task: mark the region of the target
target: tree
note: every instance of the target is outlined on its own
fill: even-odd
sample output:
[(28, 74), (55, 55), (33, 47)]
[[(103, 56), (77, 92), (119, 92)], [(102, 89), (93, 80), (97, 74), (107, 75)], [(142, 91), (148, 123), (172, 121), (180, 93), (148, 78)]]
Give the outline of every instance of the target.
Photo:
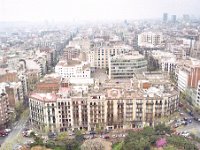
[(78, 130), (75, 132), (75, 140), (79, 142), (79, 143), (82, 142), (83, 142), (84, 138), (84, 134), (83, 136), (82, 131)]
[(164, 147), (164, 150), (176, 150), (177, 148), (171, 145), (166, 145), (168, 146)]
[(103, 125), (99, 123), (96, 125), (96, 132), (99, 134), (104, 130), (102, 129), (103, 127)]
[(155, 126), (155, 132), (159, 135), (170, 134), (171, 132), (171, 131), (170, 127), (169, 127), (162, 123), (163, 124), (159, 124)]
[(23, 112), (25, 108), (24, 107), (22, 102), (17, 102), (15, 107), (16, 119), (18, 120)]
[(67, 140), (65, 144), (65, 149), (68, 150), (80, 150), (80, 145), (83, 144), (79, 142), (74, 139), (72, 140)]
[(56, 139), (57, 141), (62, 142), (66, 141), (68, 138), (68, 133), (66, 132), (62, 132), (60, 133), (59, 133)]
[(124, 141), (124, 143), (122, 147), (123, 150), (131, 150), (129, 149), (140, 150), (149, 149), (150, 145), (150, 143), (148, 137), (145, 136), (140, 133), (142, 132), (130, 132), (126, 137)]
[(191, 141), (186, 140), (184, 137), (178, 136), (173, 135), (173, 136), (168, 137), (167, 140), (169, 144), (173, 145), (177, 148), (188, 150), (198, 150), (198, 149), (195, 145), (191, 143)]

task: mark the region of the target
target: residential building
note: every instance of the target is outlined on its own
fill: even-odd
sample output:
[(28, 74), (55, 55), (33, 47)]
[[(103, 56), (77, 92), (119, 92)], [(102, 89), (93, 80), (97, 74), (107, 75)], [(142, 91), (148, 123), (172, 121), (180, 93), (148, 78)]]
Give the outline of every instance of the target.
[(80, 49), (75, 47), (71, 47), (70, 46), (66, 47), (63, 51), (62, 59), (63, 58), (67, 60), (70, 60), (76, 58), (78, 58), (80, 54)]
[(22, 85), (21, 82), (16, 82), (18, 83), (14, 82), (9, 82), (11, 83), (6, 84), (5, 89), (5, 91), (8, 95), (9, 106), (12, 108), (16, 108), (15, 107), (18, 102), (23, 102), (24, 98)]
[(91, 77), (91, 73), (90, 66), (87, 62), (83, 62), (79, 60), (77, 60), (73, 59), (75, 60), (59, 61), (60, 62), (56, 65), (55, 69), (55, 73), (56, 73), (62, 77), (63, 78), (76, 78), (76, 79), (80, 78), (84, 78), (86, 79)]
[(9, 120), (9, 116), (8, 112), (9, 110), (8, 95), (4, 93), (1, 93), (0, 96), (0, 128), (7, 127), (7, 124)]
[(149, 82), (138, 82), (139, 80), (130, 79), (122, 80), (110, 80), (104, 83), (96, 83), (93, 85), (88, 86), (88, 90), (74, 90), (73, 85), (69, 84), (64, 87), (62, 86), (57, 93), (32, 93), (30, 96), (29, 105), (31, 117), (31, 123), (40, 130), (47, 131), (60, 132), (79, 129), (78, 130), (84, 129), (87, 130), (96, 130), (97, 128), (108, 129), (115, 129), (140, 128), (147, 125), (152, 126), (157, 123), (159, 123), (160, 118), (171, 115), (177, 110), (179, 101), (179, 93), (174, 88), (168, 80), (166, 80), (162, 74), (153, 74), (155, 75), (145, 73), (146, 81), (149, 77)]
[(134, 50), (130, 47), (126, 45), (105, 45), (107, 46), (96, 47), (92, 49), (88, 53), (88, 59), (91, 64), (91, 66), (94, 66), (96, 68), (100, 68), (100, 69), (104, 68), (108, 68), (109, 66), (108, 67), (110, 57), (122, 54), (131, 52), (132, 51)]
[(196, 89), (198, 85), (198, 81), (200, 80), (200, 61), (195, 59), (189, 58), (191, 59), (185, 60), (183, 60), (179, 62), (178, 71), (178, 75), (177, 73), (178, 79), (178, 86), (179, 90), (183, 92), (184, 90), (185, 92), (186, 88), (194, 88)]
[(35, 91), (39, 93), (52, 93), (54, 90), (54, 92), (58, 92), (60, 86), (61, 80), (60, 76), (56, 74), (47, 74), (49, 75), (45, 75), (36, 85)]
[(196, 93), (196, 97), (195, 102), (196, 106), (200, 107), (200, 81), (199, 79), (197, 88)]
[(152, 48), (157, 46), (161, 46), (163, 41), (163, 36), (161, 32), (144, 32), (138, 35), (138, 46), (143, 47), (148, 47)]
[(55, 131), (56, 126), (57, 112), (56, 105), (57, 105), (56, 101), (57, 99), (55, 94), (47, 93), (33, 93), (35, 94), (31, 94), (29, 100), (30, 115), (31, 123), (37, 128), (44, 131)]

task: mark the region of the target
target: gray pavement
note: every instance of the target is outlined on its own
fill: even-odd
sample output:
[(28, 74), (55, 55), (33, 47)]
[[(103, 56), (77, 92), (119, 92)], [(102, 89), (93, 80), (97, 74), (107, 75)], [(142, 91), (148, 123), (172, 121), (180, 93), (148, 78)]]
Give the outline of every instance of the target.
[(23, 116), (17, 123), (13, 128), (11, 132), (10, 132), (8, 136), (1, 139), (0, 138), (1, 142), (4, 142), (1, 145), (1, 150), (12, 150), (15, 145), (18, 144), (23, 144), (27, 139), (23, 137), (21, 133), (23, 129), (24, 128), (26, 123), (28, 119), (28, 114), (24, 114)]
[(176, 130), (177, 132), (188, 131), (188, 132), (193, 134), (197, 136), (198, 137), (200, 137), (200, 122), (194, 120), (192, 116), (191, 116), (187, 113), (182, 110), (184, 109), (180, 109), (180, 113), (182, 113), (182, 116), (181, 114), (179, 118), (176, 119), (180, 119), (187, 118), (192, 120), (192, 123), (190, 123), (186, 125), (181, 125), (180, 127), (176, 128)]

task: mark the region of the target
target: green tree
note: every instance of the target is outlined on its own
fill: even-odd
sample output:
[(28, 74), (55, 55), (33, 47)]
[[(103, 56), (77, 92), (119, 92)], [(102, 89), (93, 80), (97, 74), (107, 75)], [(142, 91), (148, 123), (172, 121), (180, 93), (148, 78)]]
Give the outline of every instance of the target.
[(156, 134), (161, 135), (167, 134), (171, 134), (171, 130), (169, 126), (166, 126), (166, 125), (162, 123), (163, 124), (159, 124), (155, 126), (155, 130)]
[(171, 145), (167, 145), (169, 146), (164, 147), (164, 150), (177, 150), (177, 148)]
[(68, 133), (66, 132), (61, 132), (61, 134), (60, 132), (56, 138), (57, 141), (62, 142), (66, 141), (68, 138)]
[(24, 112), (25, 108), (22, 102), (17, 102), (15, 108), (16, 120), (18, 120), (23, 112)]
[(184, 137), (178, 136), (173, 135), (173, 136), (168, 137), (167, 140), (169, 144), (173, 145), (178, 148), (186, 150), (197, 150), (199, 149), (195, 146), (197, 145), (192, 144), (191, 141), (186, 140)]
[(75, 140), (79, 142), (83, 142), (84, 138), (84, 134), (83, 136), (82, 131), (78, 130), (75, 132)]
[(124, 143), (122, 147), (123, 150), (129, 150), (133, 149), (136, 150), (140, 150), (149, 149), (150, 145), (150, 143), (148, 137), (145, 136), (140, 133), (142, 132), (130, 132), (126, 137), (124, 141)]

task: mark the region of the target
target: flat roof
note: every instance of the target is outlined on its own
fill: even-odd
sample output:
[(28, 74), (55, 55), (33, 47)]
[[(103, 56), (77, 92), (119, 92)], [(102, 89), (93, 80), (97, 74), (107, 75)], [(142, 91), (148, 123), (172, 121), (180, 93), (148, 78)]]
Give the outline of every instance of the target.
[(52, 93), (35, 93), (31, 94), (30, 98), (33, 98), (39, 100), (43, 102), (56, 102), (57, 98), (56, 94)]

